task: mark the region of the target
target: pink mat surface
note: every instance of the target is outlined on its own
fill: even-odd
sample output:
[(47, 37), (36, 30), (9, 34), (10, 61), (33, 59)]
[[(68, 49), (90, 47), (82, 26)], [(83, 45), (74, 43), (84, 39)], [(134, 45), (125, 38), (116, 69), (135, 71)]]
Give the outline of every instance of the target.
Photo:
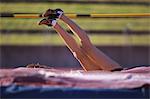
[(1, 86), (5, 86), (13, 84), (21, 85), (36, 86), (45, 86), (64, 87), (68, 87), (87, 88), (111, 88), (115, 89), (124, 88), (137, 88), (146, 85), (150, 86), (150, 67), (138, 67), (127, 70), (118, 71), (114, 72), (104, 71), (89, 71), (77, 70), (53, 69), (33, 68), (25, 68), (19, 67), (21, 68), (9, 69), (0, 69), (0, 84)]

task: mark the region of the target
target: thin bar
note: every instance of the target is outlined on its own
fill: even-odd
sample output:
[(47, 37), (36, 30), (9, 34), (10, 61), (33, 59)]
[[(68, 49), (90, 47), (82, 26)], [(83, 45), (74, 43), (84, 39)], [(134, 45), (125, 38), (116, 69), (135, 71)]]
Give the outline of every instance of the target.
[[(75, 13), (71, 14), (67, 14), (66, 12), (66, 16), (67, 16), (71, 18), (79, 18), (77, 17), (82, 18), (82, 17), (85, 18), (85, 17), (92, 18), (150, 18), (150, 13), (126, 13), (118, 14), (120, 13), (114, 14), (102, 14), (96, 13), (98, 14), (94, 13), (96, 14), (73, 14)], [(3, 18), (7, 17), (22, 18), (38, 18), (42, 17), (41, 14), (37, 13), (38, 14), (34, 13), (33, 14), (31, 13), (16, 13), (18, 14), (12, 13), (2, 13), (1, 12), (0, 17), (5, 17)]]

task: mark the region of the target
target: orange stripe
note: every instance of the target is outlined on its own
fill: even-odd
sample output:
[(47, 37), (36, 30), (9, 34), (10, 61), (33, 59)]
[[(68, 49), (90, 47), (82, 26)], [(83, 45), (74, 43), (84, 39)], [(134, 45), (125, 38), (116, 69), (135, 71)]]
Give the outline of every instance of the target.
[(40, 14), (15, 14), (14, 17), (17, 18), (40, 18), (39, 15)]
[(150, 13), (134, 13), (130, 14), (132, 13), (129, 13), (125, 14), (91, 14), (91, 17), (150, 17)]
[[(95, 18), (108, 17), (150, 17), (150, 13), (123, 13), (121, 14), (88, 14), (92, 17)], [(17, 18), (40, 18), (39, 15), (40, 14), (14, 14), (14, 17)], [(67, 16), (71, 18), (77, 18), (77, 16), (78, 14), (65, 14)], [(83, 15), (84, 17), (84, 14), (80, 14), (78, 15), (82, 16)]]

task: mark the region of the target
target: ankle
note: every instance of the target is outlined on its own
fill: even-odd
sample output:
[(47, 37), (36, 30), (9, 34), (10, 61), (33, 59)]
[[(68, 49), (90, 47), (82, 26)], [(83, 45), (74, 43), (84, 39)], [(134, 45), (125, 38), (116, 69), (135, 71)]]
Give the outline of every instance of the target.
[(64, 20), (65, 19), (65, 15), (63, 14), (62, 14), (59, 19)]
[(52, 20), (51, 24), (53, 28), (54, 26), (55, 28), (55, 26), (57, 22), (56, 20)]

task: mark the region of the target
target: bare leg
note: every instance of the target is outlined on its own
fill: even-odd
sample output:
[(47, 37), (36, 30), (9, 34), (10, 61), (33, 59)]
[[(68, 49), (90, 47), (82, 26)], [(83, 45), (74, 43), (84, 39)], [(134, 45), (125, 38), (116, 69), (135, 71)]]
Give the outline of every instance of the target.
[(80, 63), (82, 66), (84, 70), (101, 70), (101, 68), (96, 64), (92, 61), (91, 60), (80, 47), (71, 35), (66, 32), (57, 22), (56, 24), (53, 28), (55, 29), (65, 42), (67, 46), (71, 51), (75, 57)]
[(92, 61), (98, 66), (103, 69), (106, 70), (112, 70), (120, 68), (122, 68), (119, 64), (111, 59), (98, 49), (94, 46), (93, 45), (90, 40), (85, 31), (80, 28), (80, 27), (67, 17), (64, 15), (62, 15), (61, 18), (61, 20), (65, 22), (73, 32), (74, 34), (78, 36), (80, 40), (82, 45), (81, 48), (86, 54), (90, 59)]

